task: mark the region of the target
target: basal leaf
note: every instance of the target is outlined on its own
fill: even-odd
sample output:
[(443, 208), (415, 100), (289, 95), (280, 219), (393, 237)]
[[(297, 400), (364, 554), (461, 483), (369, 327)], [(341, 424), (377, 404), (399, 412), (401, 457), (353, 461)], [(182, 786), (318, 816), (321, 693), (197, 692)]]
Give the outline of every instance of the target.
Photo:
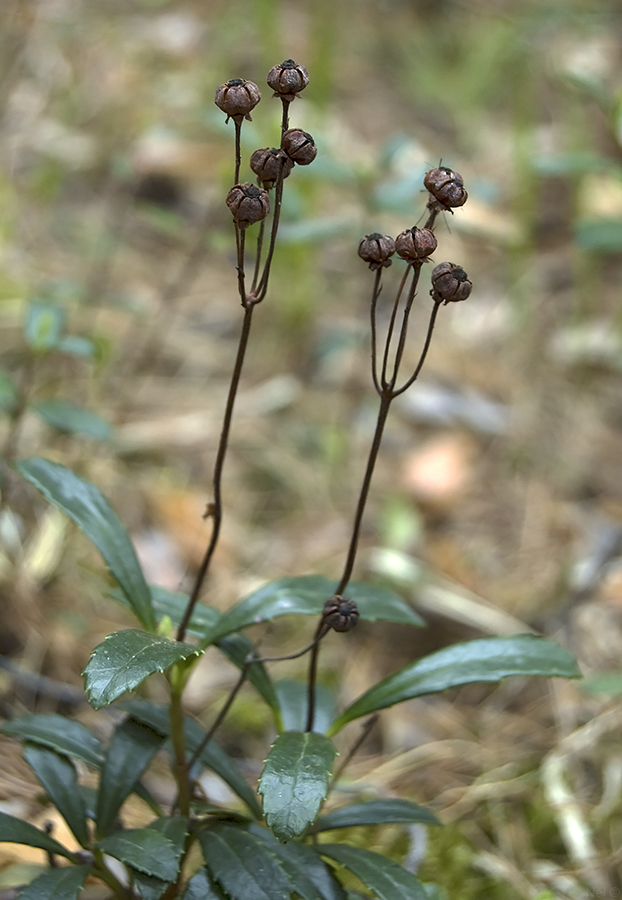
[(109, 704), (126, 692), (134, 689), (152, 673), (165, 671), (175, 663), (202, 652), (197, 647), (181, 642), (174, 641), (139, 630), (127, 629), (110, 635), (93, 650), (89, 662), (84, 670), (85, 680), (85, 688), (92, 706), (97, 709)]
[(321, 804), (326, 797), (336, 750), (334, 744), (326, 736), (310, 732), (289, 731), (280, 735), (272, 746), (259, 782), (259, 791), (263, 796), (263, 808), (267, 823), (277, 838), (282, 841), (287, 841), (304, 833), (317, 817)]
[(59, 868), (52, 868), (36, 878), (28, 885), (19, 892), (19, 900), (77, 900), (90, 869), (88, 865), (78, 865)]
[(531, 635), (518, 635), (509, 637), (485, 638), (451, 646), (423, 658), (386, 678), (377, 684), (345, 710), (326, 733), (331, 736), (352, 720), (417, 696), (444, 691), (449, 688), (475, 682), (495, 682), (512, 675), (576, 678), (580, 676), (575, 660), (570, 653), (556, 643)]
[(291, 891), (288, 876), (283, 870), (276, 855), (261, 841), (243, 829), (229, 826), (218, 826), (201, 832), (199, 838), (207, 868), (211, 876), (232, 900), (290, 900)]
[(314, 833), (335, 829), (393, 823), (407, 824), (418, 823), (429, 825), (437, 825), (441, 824), (434, 814), (426, 808), (403, 799), (383, 799), (362, 802), (337, 809), (319, 818), (313, 829)]
[(147, 875), (155, 877), (167, 882), (171, 882), (175, 880), (178, 870), (178, 860), (172, 842), (161, 833), (151, 828), (126, 829), (115, 833), (100, 841), (98, 846), (102, 851)]
[[(210, 741), (201, 754), (200, 759), (203, 765), (209, 768), (222, 778), (249, 808), (257, 820), (262, 818), (262, 812), (255, 794), (243, 777), (235, 761), (214, 741)], [(154, 729), (164, 736), (168, 736), (170, 732), (169, 708), (152, 702), (136, 700), (123, 704), (123, 709), (127, 710), (132, 717)], [(185, 716), (186, 745), (191, 755), (203, 740), (206, 733), (202, 726), (189, 716)]]
[(129, 536), (112, 508), (96, 486), (59, 464), (42, 458), (34, 457), (17, 463), (16, 467), (24, 477), (40, 490), (49, 501), (70, 516), (98, 549), (111, 572), (121, 586), (134, 613), (145, 628), (151, 631), (155, 631), (155, 617), (151, 601), (151, 595)]
[(28, 714), (17, 717), (3, 724), (0, 731), (5, 734), (21, 740), (40, 744), (77, 759), (96, 769), (100, 768), (105, 757), (100, 741), (81, 724), (58, 714), (49, 713), (47, 714)]
[(49, 400), (36, 402), (33, 407), (45, 422), (51, 427), (63, 433), (81, 435), (89, 438), (101, 440), (109, 440), (112, 436), (112, 427), (98, 415), (67, 401), (59, 400)]
[(317, 849), (321, 854), (334, 860), (357, 876), (367, 888), (375, 892), (380, 900), (427, 900), (427, 893), (419, 881), (409, 872), (388, 858), (371, 851), (345, 844), (319, 844)]
[(164, 742), (164, 736), (147, 725), (128, 719), (121, 723), (114, 731), (102, 770), (97, 799), (97, 837), (103, 837), (110, 833), (115, 825), (117, 814), (124, 801), (135, 788), (138, 781)]
[(74, 862), (76, 857), (61, 844), (43, 831), (22, 820), (8, 814), (0, 812), (0, 842), (23, 844), (62, 856)]
[(53, 750), (39, 745), (27, 743), (24, 750), (24, 757), (48, 795), (67, 823), (80, 845), (85, 848), (89, 843), (89, 836), (86, 823), (86, 809), (78, 781), (76, 769), (71, 761)]
[[(209, 639), (213, 642), (225, 635), (257, 623), (267, 621), (286, 614), (318, 615), (322, 610), (325, 601), (332, 596), (338, 583), (318, 575), (281, 579), (267, 584), (244, 599), (220, 619)], [(385, 621), (420, 626), (425, 624), (404, 600), (388, 588), (354, 583), (350, 583), (345, 595), (356, 601), (361, 619), (367, 621)]]

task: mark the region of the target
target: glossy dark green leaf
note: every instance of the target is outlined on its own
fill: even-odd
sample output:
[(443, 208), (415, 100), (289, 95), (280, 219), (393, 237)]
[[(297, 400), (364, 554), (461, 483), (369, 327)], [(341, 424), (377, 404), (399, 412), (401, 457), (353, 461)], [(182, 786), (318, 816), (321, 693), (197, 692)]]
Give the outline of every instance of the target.
[(403, 701), (426, 694), (441, 692), (449, 688), (475, 682), (495, 682), (512, 675), (576, 678), (580, 676), (574, 657), (558, 644), (532, 635), (517, 635), (509, 637), (485, 638), (451, 646), (425, 657), (384, 679), (356, 701), (335, 721), (327, 733), (332, 736), (350, 721)]
[(51, 869), (36, 878), (28, 885), (19, 892), (19, 900), (77, 900), (90, 869), (88, 865), (78, 865)]
[(357, 876), (364, 885), (371, 890), (382, 900), (427, 900), (427, 894), (420, 882), (409, 872), (388, 858), (371, 851), (345, 844), (319, 844), (318, 852), (334, 860)]
[[(262, 811), (255, 794), (243, 777), (235, 761), (214, 741), (210, 741), (201, 754), (200, 759), (203, 765), (209, 768), (222, 778), (249, 808), (256, 818), (262, 819)], [(150, 727), (163, 736), (168, 736), (170, 732), (169, 708), (152, 702), (138, 700), (124, 703), (123, 707), (132, 717)], [(191, 717), (185, 716), (186, 743), (189, 753), (193, 753), (203, 740), (206, 733), (202, 726)]]
[(109, 704), (126, 692), (131, 691), (144, 681), (147, 677), (155, 672), (164, 672), (175, 663), (202, 652), (192, 645), (163, 638), (140, 630), (128, 629), (110, 635), (92, 651), (90, 659), (84, 671), (85, 681), (85, 688), (92, 706), (97, 709)]
[[(274, 685), (280, 708), (283, 724), (283, 730), (292, 731), (306, 729), (308, 702), (308, 684), (288, 679), (282, 679)], [(333, 721), (335, 714), (335, 697), (333, 693), (319, 684), (316, 688), (316, 697), (314, 727), (315, 732), (324, 733)]]
[(429, 825), (437, 825), (441, 824), (434, 814), (426, 808), (403, 799), (383, 799), (362, 802), (337, 809), (319, 818), (313, 829), (314, 833), (335, 829), (393, 823), (406, 824), (419, 823)]
[(155, 616), (151, 601), (151, 595), (129, 536), (111, 506), (95, 485), (81, 478), (73, 472), (61, 465), (42, 458), (34, 457), (17, 463), (16, 467), (24, 477), (40, 490), (49, 501), (70, 516), (97, 548), (124, 592), (132, 610), (144, 627), (151, 631), (155, 631)]
[(283, 844), (279, 842), (268, 829), (250, 824), (248, 831), (269, 846), (277, 856), (282, 867), (288, 876), (292, 890), (304, 900), (345, 900), (345, 892), (327, 864), (322, 860), (315, 847), (309, 846), (298, 841), (293, 841)]
[(131, 872), (134, 885), (138, 890), (141, 900), (160, 900), (170, 883), (155, 877), (144, 874), (135, 869), (130, 866), (129, 868)]
[(65, 321), (65, 313), (63, 309), (55, 304), (42, 301), (33, 301), (27, 307), (24, 325), (24, 336), (30, 348), (36, 353), (41, 353), (54, 348), (59, 340)]
[(3, 724), (0, 731), (6, 735), (12, 736), (22, 741), (29, 741), (47, 746), (61, 753), (81, 760), (91, 767), (99, 769), (104, 762), (104, 754), (100, 741), (81, 724), (58, 714), (49, 713), (47, 714), (28, 714), (17, 717)]
[(201, 868), (189, 881), (182, 896), (182, 900), (224, 900), (223, 896), (219, 889), (213, 884), (205, 869)]
[(12, 379), (9, 374), (0, 369), (0, 410), (10, 414), (16, 409), (18, 402), (17, 390)]
[(134, 790), (138, 781), (164, 742), (164, 736), (147, 725), (128, 719), (121, 723), (115, 730), (111, 739), (102, 771), (97, 800), (97, 836), (102, 837), (108, 835), (115, 825), (117, 815), (121, 806), (130, 793)]
[(75, 855), (46, 833), (22, 820), (5, 813), (0, 812), (0, 843), (4, 842), (22, 844), (30, 846), (65, 857), (71, 861), (75, 861)]
[[(322, 611), (325, 601), (333, 595), (337, 582), (318, 575), (281, 579), (267, 584), (244, 599), (221, 618), (210, 638), (212, 642), (227, 634), (260, 622), (269, 621), (276, 617), (288, 614), (317, 615)], [(404, 600), (388, 588), (356, 583), (351, 583), (346, 592), (347, 596), (356, 601), (361, 619), (367, 621), (385, 621), (418, 626), (425, 624)]]
[[(243, 634), (234, 633), (218, 640), (215, 646), (235, 665), (241, 670), (244, 666), (247, 658), (257, 655), (254, 644)], [(280, 725), (280, 710), (275, 687), (263, 663), (255, 663), (248, 668), (247, 679), (256, 689), (279, 719)]]
[(279, 840), (287, 841), (304, 833), (315, 820), (327, 792), (335, 756), (337, 751), (332, 741), (323, 735), (310, 732), (289, 731), (280, 735), (272, 746), (264, 767), (259, 784), (259, 792), (263, 797), (264, 814), (268, 825)]
[(109, 440), (112, 436), (112, 428), (106, 421), (96, 414), (67, 401), (59, 400), (50, 400), (36, 402), (33, 407), (45, 422), (51, 427), (63, 433), (80, 435), (99, 440)]
[(201, 832), (199, 837), (207, 868), (211, 876), (232, 900), (290, 900), (291, 891), (289, 879), (279, 863), (277, 856), (261, 841), (243, 829), (226, 826), (218, 826)]
[(148, 827), (143, 828), (129, 829), (117, 832), (100, 841), (98, 846), (102, 851), (145, 874), (170, 882), (175, 880), (178, 870), (178, 861), (172, 842), (160, 832)]
[(81, 846), (86, 847), (89, 843), (89, 836), (86, 823), (86, 809), (79, 785), (75, 767), (69, 759), (46, 747), (39, 745), (27, 743), (24, 749), (24, 757), (48, 795), (66, 822)]

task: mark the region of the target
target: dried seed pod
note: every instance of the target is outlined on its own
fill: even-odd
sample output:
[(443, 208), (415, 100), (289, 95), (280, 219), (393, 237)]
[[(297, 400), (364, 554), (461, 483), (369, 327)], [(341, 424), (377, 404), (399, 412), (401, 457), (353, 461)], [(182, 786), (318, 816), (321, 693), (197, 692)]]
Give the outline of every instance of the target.
[(383, 267), (389, 267), (392, 263), (390, 258), (395, 252), (396, 248), (396, 244), (390, 236), (377, 233), (372, 233), (364, 237), (359, 243), (358, 254), (364, 261), (369, 263), (369, 268), (373, 271)]
[(258, 177), (264, 188), (269, 189), (274, 187), (280, 172), (283, 171), (283, 178), (287, 178), (294, 166), (294, 162), (283, 150), (275, 148), (257, 149), (252, 155), (250, 161), (250, 166), (252, 170)]
[(317, 148), (311, 135), (299, 129), (289, 129), (282, 135), (281, 147), (296, 164), (301, 165), (308, 165), (314, 160), (317, 154)]
[(472, 284), (466, 273), (461, 267), (449, 262), (442, 262), (432, 270), (432, 286), (431, 295), (436, 303), (444, 302), (445, 306), (449, 302), (463, 301), (471, 294)]
[(227, 121), (230, 117), (235, 120), (250, 119), (250, 113), (261, 99), (260, 91), (254, 82), (235, 78), (221, 85), (217, 90), (215, 96), (215, 103), (221, 110), (227, 114)]
[(446, 209), (462, 206), (468, 198), (467, 192), (464, 188), (464, 183), (461, 175), (446, 167), (441, 166), (428, 171), (424, 178), (424, 185), (433, 197)]
[(395, 240), (395, 247), (399, 256), (410, 261), (424, 261), (437, 249), (437, 240), (434, 234), (430, 229), (426, 228), (421, 229), (414, 225), (412, 228), (406, 230), (397, 236)]
[(358, 621), (359, 617), (359, 613), (355, 602), (347, 598), (336, 595), (326, 601), (323, 610), (323, 621), (337, 632), (345, 632), (354, 628)]
[(293, 59), (288, 59), (279, 65), (273, 66), (268, 73), (267, 80), (268, 86), (275, 92), (274, 96), (280, 96), (286, 99), (293, 100), (297, 94), (305, 88), (309, 82), (308, 72), (304, 66), (296, 64)]
[(270, 208), (268, 192), (248, 182), (243, 184), (238, 184), (231, 188), (227, 195), (226, 202), (238, 226), (245, 228), (265, 218)]

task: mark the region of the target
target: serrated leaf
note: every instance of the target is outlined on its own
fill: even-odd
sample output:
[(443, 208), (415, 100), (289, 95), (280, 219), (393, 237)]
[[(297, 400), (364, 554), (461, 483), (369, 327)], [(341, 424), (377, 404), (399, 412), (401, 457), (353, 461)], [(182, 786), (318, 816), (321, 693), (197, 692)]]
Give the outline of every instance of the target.
[(90, 869), (88, 864), (51, 869), (34, 879), (31, 883), (22, 889), (19, 894), (19, 900), (77, 900)]
[(86, 847), (89, 843), (89, 836), (86, 823), (86, 809), (79, 785), (75, 766), (67, 758), (48, 748), (39, 745), (27, 743), (24, 750), (24, 757), (48, 795), (66, 822), (81, 846)]
[(134, 885), (138, 890), (141, 900), (159, 900), (167, 889), (170, 883), (153, 876), (146, 875), (131, 867), (129, 867)]
[(531, 635), (517, 635), (509, 637), (486, 638), (450, 646), (423, 658), (386, 678), (377, 684), (345, 710), (326, 733), (330, 736), (336, 734), (345, 724), (357, 718), (415, 697), (443, 691), (449, 688), (475, 682), (494, 682), (513, 675), (575, 678), (580, 676), (575, 659), (569, 652), (554, 642)]
[(97, 837), (104, 837), (114, 828), (118, 812), (123, 802), (135, 788), (138, 781), (164, 742), (164, 736), (147, 725), (129, 719), (121, 723), (114, 731), (102, 770), (97, 800)]
[(165, 671), (175, 663), (202, 652), (196, 647), (182, 642), (174, 641), (135, 629), (128, 629), (110, 635), (92, 651), (90, 659), (84, 671), (85, 681), (85, 688), (92, 706), (97, 709), (109, 704), (126, 692), (134, 689), (151, 674)]
[(289, 880), (279, 863), (276, 855), (265, 844), (243, 829), (226, 826), (218, 826), (212, 829), (201, 831), (199, 838), (207, 868), (211, 876), (233, 900), (290, 900), (291, 893)]
[(279, 840), (287, 841), (304, 833), (317, 817), (321, 804), (326, 797), (336, 751), (334, 744), (326, 736), (310, 732), (289, 731), (280, 735), (272, 746), (259, 781), (259, 792), (263, 797), (264, 814), (268, 825)]
[(183, 816), (165, 816), (157, 819), (150, 823), (148, 827), (161, 833), (172, 843), (177, 861), (179, 862), (184, 851), (186, 839), (188, 832), (188, 819)]
[(181, 900), (224, 900), (222, 893), (215, 886), (211, 881), (206, 870), (202, 868), (189, 880)]
[[(262, 819), (262, 812), (255, 794), (243, 777), (235, 761), (214, 741), (210, 741), (199, 757), (202, 763), (222, 778), (229, 786), (246, 804), (256, 818)], [(163, 736), (170, 735), (170, 722), (168, 708), (149, 701), (137, 701), (124, 702), (123, 707), (132, 717), (157, 731)], [(186, 743), (189, 754), (193, 753), (203, 740), (206, 732), (201, 725), (189, 716), (184, 719)]]
[(420, 882), (409, 872), (388, 858), (371, 851), (345, 844), (319, 844), (317, 850), (323, 855), (335, 860), (357, 876), (366, 887), (375, 892), (380, 900), (427, 900), (427, 894)]
[[(209, 639), (213, 642), (223, 636), (260, 622), (269, 621), (276, 617), (288, 614), (317, 615), (321, 612), (325, 601), (332, 596), (338, 583), (321, 576), (314, 575), (280, 579), (264, 586), (244, 599), (220, 619)], [(361, 584), (352, 582), (345, 593), (356, 602), (361, 619), (367, 621), (385, 621), (420, 626), (426, 624), (404, 600), (388, 588)]]
[(80, 435), (100, 440), (109, 440), (112, 436), (112, 428), (106, 421), (96, 414), (67, 401), (59, 400), (50, 400), (36, 402), (33, 407), (45, 422), (51, 427), (63, 433)]
[(98, 846), (102, 851), (145, 874), (170, 882), (175, 880), (178, 870), (178, 860), (172, 842), (161, 833), (152, 828), (127, 829), (109, 836), (100, 841)]
[(65, 313), (63, 309), (54, 304), (42, 301), (33, 301), (27, 307), (24, 325), (24, 336), (30, 348), (37, 354), (54, 348), (59, 340), (65, 321)]
[(315, 847), (309, 846), (297, 841), (291, 841), (285, 844), (280, 844), (270, 831), (255, 825), (250, 825), (248, 830), (256, 837), (266, 843), (275, 853), (289, 878), (292, 890), (304, 900), (345, 900), (345, 892), (327, 864), (322, 860)]
[(63, 466), (42, 458), (34, 457), (16, 463), (17, 470), (45, 496), (50, 502), (70, 516), (100, 552), (112, 574), (119, 583), (126, 596), (132, 610), (144, 627), (150, 631), (155, 631), (155, 616), (151, 601), (151, 595), (129, 536), (112, 508), (97, 487)]
[(0, 842), (23, 844), (62, 856), (75, 862), (75, 855), (46, 833), (26, 822), (13, 816), (0, 812)]
[(419, 823), (429, 825), (437, 825), (441, 824), (434, 814), (428, 809), (403, 799), (383, 799), (362, 802), (337, 809), (319, 818), (313, 829), (314, 833), (335, 829), (393, 823), (404, 824)]
[(3, 734), (11, 736), (23, 741), (29, 741), (47, 746), (56, 751), (81, 760), (91, 767), (99, 769), (104, 762), (104, 754), (100, 741), (81, 724), (58, 714), (26, 714), (3, 724), (0, 730)]

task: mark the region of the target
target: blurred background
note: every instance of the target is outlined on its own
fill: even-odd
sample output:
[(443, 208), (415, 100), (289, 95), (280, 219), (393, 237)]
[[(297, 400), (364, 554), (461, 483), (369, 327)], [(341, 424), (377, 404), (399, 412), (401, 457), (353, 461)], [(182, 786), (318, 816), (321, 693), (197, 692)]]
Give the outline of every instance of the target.
[[(575, 651), (586, 677), (580, 685), (521, 683), (469, 688), (388, 710), (351, 768), (352, 790), (371, 796), (397, 794), (430, 804), (447, 825), (431, 833), (370, 829), (359, 841), (417, 865), (425, 880), (438, 880), (452, 900), (617, 896), (622, 832), (622, 668), (622, 13), (616, 0), (340, 0), (90, 0), (3, 0), (0, 12), (0, 435), (3, 457), (0, 521), (0, 712), (7, 717), (26, 710), (59, 710), (89, 718), (77, 690), (90, 649), (110, 631), (131, 624), (110, 598), (99, 558), (61, 515), (41, 502), (9, 468), (16, 459), (40, 453), (91, 478), (111, 500), (134, 539), (149, 580), (174, 590), (188, 588), (210, 534), (203, 516), (240, 321), (231, 217), (223, 202), (233, 177), (233, 126), (213, 104), (216, 86), (236, 76), (257, 82), (264, 98), (243, 130), (243, 181), (251, 151), (277, 143), (281, 106), (264, 83), (269, 67), (289, 57), (308, 67), (311, 84), (291, 107), (291, 124), (314, 135), (319, 157), (286, 181), (283, 220), (268, 297), (256, 313), (225, 476), (225, 522), (207, 599), (223, 609), (268, 579), (313, 572), (339, 577), (378, 404), (370, 378), (368, 309), (373, 277), (355, 253), (360, 237), (373, 231), (394, 235), (420, 222), (425, 209), (424, 172), (441, 161), (463, 175), (470, 201), (439, 225), (436, 260), (463, 265), (475, 286), (468, 302), (442, 309), (428, 362), (419, 381), (392, 411), (365, 520), (356, 577), (389, 582), (431, 623), (413, 635), (396, 626), (368, 626), (325, 642), (322, 679), (342, 704), (400, 665), (455, 640), (536, 629)], [(225, 738), (256, 779), (271, 733), (250, 689), (236, 701)], [(12, 743), (0, 742), (0, 795), (4, 809), (27, 815), (37, 792)], [(231, 683), (231, 669), (209, 654), (192, 684), (191, 707), (209, 722)], [(263, 648), (295, 650), (310, 636), (314, 624), (283, 621), (252, 632)], [(417, 360), (431, 301), (423, 279), (406, 361)], [(399, 279), (398, 264), (387, 272), (385, 292)], [(301, 677), (299, 664), (277, 674)]]

